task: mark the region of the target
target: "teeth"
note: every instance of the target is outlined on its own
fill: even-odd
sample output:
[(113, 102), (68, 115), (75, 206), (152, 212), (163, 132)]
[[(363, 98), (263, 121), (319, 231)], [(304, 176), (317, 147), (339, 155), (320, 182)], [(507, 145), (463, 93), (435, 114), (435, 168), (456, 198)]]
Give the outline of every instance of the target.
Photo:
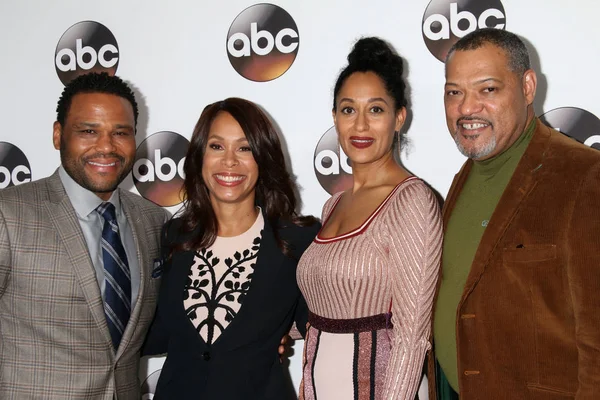
[(96, 166), (104, 167), (108, 167), (115, 166), (116, 164), (116, 162), (113, 162), (108, 164), (100, 163), (96, 162), (88, 161), (89, 164)]
[(374, 140), (366, 139), (367, 140), (361, 139), (353, 139), (352, 142), (359, 143), (369, 143), (373, 141)]
[(470, 124), (462, 124), (463, 128), (467, 129), (468, 130), (473, 130), (482, 128), (486, 126), (487, 126), (487, 124), (479, 123), (472, 123)]
[(240, 181), (244, 179), (244, 176), (230, 176), (220, 175), (216, 175), (217, 179), (227, 182), (235, 182)]

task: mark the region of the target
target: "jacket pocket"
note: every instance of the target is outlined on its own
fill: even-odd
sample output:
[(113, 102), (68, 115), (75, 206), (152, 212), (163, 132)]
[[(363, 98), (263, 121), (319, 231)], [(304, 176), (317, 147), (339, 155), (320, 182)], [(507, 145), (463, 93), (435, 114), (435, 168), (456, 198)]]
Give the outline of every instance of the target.
[(531, 400), (573, 400), (575, 397), (575, 393), (569, 392), (554, 388), (541, 385), (533, 384), (528, 384), (527, 386), (529, 391), (531, 395)]

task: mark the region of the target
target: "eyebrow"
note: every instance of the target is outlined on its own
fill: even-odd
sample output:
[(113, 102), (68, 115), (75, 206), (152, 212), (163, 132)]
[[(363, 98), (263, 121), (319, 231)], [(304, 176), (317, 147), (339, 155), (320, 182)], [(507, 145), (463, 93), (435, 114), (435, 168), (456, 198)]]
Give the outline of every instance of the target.
[[(83, 121), (84, 122), (79, 122), (72, 125), (77, 128), (82, 127), (93, 128), (97, 128), (101, 126), (103, 124), (91, 122), (87, 122)], [(128, 129), (133, 130), (133, 126), (132, 126), (128, 124), (116, 124), (115, 127), (117, 129)]]
[(99, 123), (85, 122), (78, 122), (72, 125), (75, 127), (86, 127), (95, 128), (100, 126), (100, 124)]
[[(216, 134), (212, 134), (207, 138), (210, 139), (225, 140), (224, 138)], [(236, 142), (247, 142), (247, 138), (246, 137), (242, 137), (238, 139), (236, 139)]]
[[(501, 83), (501, 81), (500, 80), (495, 78), (489, 77), (490, 78), (486, 78), (479, 80), (478, 80), (473, 83), (477, 85), (489, 82), (496, 82)], [(452, 82), (447, 82), (446, 81), (445, 86), (460, 86), (456, 83)]]
[[(388, 103), (384, 98), (378, 97), (374, 97), (376, 98), (369, 98), (368, 100), (369, 104), (371, 102), (375, 102), (380, 101), (386, 104), (388, 104)], [(353, 99), (349, 98), (343, 98), (339, 100), (339, 103), (346, 102), (354, 103), (355, 102)]]
[(117, 124), (116, 123), (115, 128), (120, 129), (129, 129), (133, 130), (133, 126), (132, 126), (128, 124)]

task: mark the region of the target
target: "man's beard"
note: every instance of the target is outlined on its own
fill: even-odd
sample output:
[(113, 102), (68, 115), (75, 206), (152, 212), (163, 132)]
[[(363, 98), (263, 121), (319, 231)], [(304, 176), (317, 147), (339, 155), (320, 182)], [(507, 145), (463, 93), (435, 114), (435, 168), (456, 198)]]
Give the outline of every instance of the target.
[[(69, 153), (66, 143), (61, 137), (60, 148), (60, 155), (61, 163), (65, 171), (74, 181), (82, 187), (94, 193), (110, 193), (114, 191), (125, 178), (131, 170), (133, 166), (133, 159), (127, 160), (122, 156), (115, 153), (101, 154), (94, 154), (81, 159)], [(122, 167), (120, 174), (114, 180), (102, 180), (99, 182), (95, 181), (85, 173), (85, 164), (88, 159), (102, 158), (105, 157), (110, 157), (118, 159)]]
[[(459, 151), (468, 158), (476, 160), (480, 160), (486, 157), (492, 153), (495, 149), (497, 144), (495, 135), (492, 135), (488, 141), (478, 148), (467, 149), (460, 143), (458, 129), (453, 136), (453, 138)], [(470, 138), (466, 141), (471, 140)]]

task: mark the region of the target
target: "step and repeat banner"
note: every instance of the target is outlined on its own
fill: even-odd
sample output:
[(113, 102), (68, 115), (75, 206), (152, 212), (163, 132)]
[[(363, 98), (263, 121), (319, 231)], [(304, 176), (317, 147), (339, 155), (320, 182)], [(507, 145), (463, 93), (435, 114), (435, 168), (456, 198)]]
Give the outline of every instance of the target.
[[(401, 156), (403, 164), (444, 196), (463, 161), (446, 128), (443, 104), (444, 66), (442, 61), (452, 43), (472, 30), (485, 27), (510, 30), (524, 37), (540, 82), (534, 108), (545, 122), (584, 144), (600, 149), (600, 113), (598, 69), (600, 62), (600, 26), (597, 22), (600, 6), (586, 0), (571, 1), (515, 0), (386, 0), (375, 2), (344, 0), (275, 1), (268, 3), (234, 0), (219, 2), (176, 0), (170, 2), (107, 0), (101, 2), (25, 0), (17, 2), (5, 1), (0, 4), (0, 41), (3, 54), (0, 69), (0, 104), (2, 127), (0, 131), (0, 189), (49, 176), (59, 164), (59, 155), (51, 143), (56, 104), (65, 83), (86, 71), (104, 71), (121, 76), (135, 88), (141, 112), (137, 136), (138, 150), (132, 174), (122, 183), (126, 188), (174, 212), (182, 205), (179, 193), (184, 177), (182, 168), (193, 127), (206, 104), (232, 96), (246, 98), (262, 106), (280, 129), (290, 166), (300, 188), (303, 213), (320, 216), (322, 206), (330, 195), (348, 186), (353, 172), (345, 154), (340, 150), (331, 114), (333, 84), (355, 39), (376, 34), (390, 42), (406, 60), (410, 102), (407, 130), (409, 141)], [(163, 359), (144, 360), (142, 375), (144, 398), (151, 400)], [(297, 342), (289, 364), (293, 385), (299, 386), (302, 342)]]

